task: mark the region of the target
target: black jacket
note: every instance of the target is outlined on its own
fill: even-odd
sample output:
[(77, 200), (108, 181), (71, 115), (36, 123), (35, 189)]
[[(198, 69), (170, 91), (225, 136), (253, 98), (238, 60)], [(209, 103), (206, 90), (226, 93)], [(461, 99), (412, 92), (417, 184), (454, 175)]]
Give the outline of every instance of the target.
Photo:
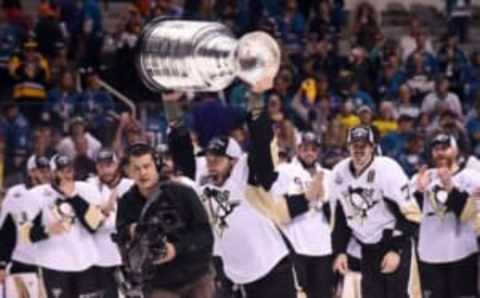
[[(213, 246), (213, 234), (209, 223), (208, 216), (199, 198), (193, 189), (187, 186), (173, 182), (166, 182), (160, 186), (167, 195), (164, 199), (168, 201), (165, 208), (175, 208), (183, 224), (178, 230), (167, 234), (167, 240), (173, 244), (176, 250), (176, 256), (172, 261), (157, 266), (152, 282), (148, 286), (153, 288), (172, 289), (178, 288), (186, 285), (194, 281), (206, 273), (210, 270)], [(116, 224), (119, 235), (127, 235), (131, 224), (138, 222), (139, 219), (147, 200), (140, 192), (137, 186), (134, 186), (119, 200), (119, 204)]]

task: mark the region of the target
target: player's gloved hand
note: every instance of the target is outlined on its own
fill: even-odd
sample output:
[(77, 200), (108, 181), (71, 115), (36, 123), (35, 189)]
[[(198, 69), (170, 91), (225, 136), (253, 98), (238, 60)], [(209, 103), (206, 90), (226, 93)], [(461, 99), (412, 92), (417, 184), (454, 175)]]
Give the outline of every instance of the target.
[(383, 258), (381, 266), (381, 272), (386, 274), (395, 272), (399, 266), (401, 257), (398, 253), (393, 251), (390, 251), (386, 253), (386, 254)]

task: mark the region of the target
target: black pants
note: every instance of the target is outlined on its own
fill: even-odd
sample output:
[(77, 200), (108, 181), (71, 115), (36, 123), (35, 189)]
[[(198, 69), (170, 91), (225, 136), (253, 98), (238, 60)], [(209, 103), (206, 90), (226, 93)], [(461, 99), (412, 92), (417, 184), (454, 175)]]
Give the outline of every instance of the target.
[(389, 274), (385, 274), (381, 272), (381, 264), (384, 257), (388, 250), (383, 244), (368, 245), (362, 245), (361, 274), (362, 272), (362, 296), (370, 298), (409, 298), (408, 294), (411, 276), (410, 267), (412, 259), (412, 241), (409, 239), (402, 240), (401, 258), (400, 263), (396, 271)]
[(28, 264), (21, 262), (13, 260), (11, 264), (10, 270), (10, 274), (14, 274), (31, 273), (38, 273), (38, 267), (34, 266), (35, 265)]
[(117, 283), (115, 279), (114, 273), (117, 267), (105, 267), (95, 266), (95, 273), (97, 276), (97, 280), (98, 284), (97, 288), (103, 292), (103, 298), (119, 298), (118, 292), (118, 288)]
[(319, 257), (297, 255), (296, 269), (300, 280), (304, 288), (308, 298), (330, 298), (333, 294), (333, 285), (334, 275), (332, 269), (332, 255)]
[(264, 277), (252, 283), (243, 285), (244, 293), (246, 294), (246, 298), (278, 298), (296, 298), (296, 291), (293, 278), (291, 265), (289, 260), (286, 258), (281, 261)]
[(97, 277), (94, 268), (92, 268), (79, 272), (66, 272), (53, 270), (42, 268), (43, 277), (48, 298), (101, 298), (101, 291), (98, 290), (97, 283)]
[(421, 271), (422, 282), (425, 298), (473, 298), (477, 297), (477, 279), (478, 275), (477, 260), (477, 253), (459, 261), (450, 263), (436, 264), (426, 263), (422, 262), (420, 267)]

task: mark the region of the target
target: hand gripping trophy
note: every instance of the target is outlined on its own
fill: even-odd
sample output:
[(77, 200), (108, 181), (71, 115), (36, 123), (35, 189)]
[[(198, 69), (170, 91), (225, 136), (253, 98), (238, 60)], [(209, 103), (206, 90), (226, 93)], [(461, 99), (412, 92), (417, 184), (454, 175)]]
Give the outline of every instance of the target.
[(273, 38), (264, 32), (258, 31), (247, 34), (237, 41), (231, 32), (225, 25), (211, 22), (160, 19), (154, 20), (146, 26), (139, 40), (139, 50), (136, 63), (141, 77), (145, 84), (153, 90), (200, 91), (219, 91), (225, 88), (237, 77), (244, 81), (252, 86), (267, 81), (267, 84), (272, 84), (275, 76), (279, 69), (281, 57), (279, 46)]

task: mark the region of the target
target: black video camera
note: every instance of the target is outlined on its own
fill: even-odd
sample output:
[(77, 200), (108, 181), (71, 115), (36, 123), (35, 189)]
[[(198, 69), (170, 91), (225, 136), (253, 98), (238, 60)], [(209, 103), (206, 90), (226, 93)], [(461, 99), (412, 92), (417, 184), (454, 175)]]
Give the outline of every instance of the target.
[(166, 252), (166, 242), (167, 236), (175, 233), (184, 226), (184, 224), (177, 210), (168, 197), (161, 186), (159, 189), (146, 204), (143, 209), (132, 240), (129, 235), (116, 234), (112, 235), (112, 240), (118, 244), (122, 258), (123, 264), (123, 268), (116, 272), (116, 279), (122, 292), (128, 297), (137, 297), (138, 293), (142, 293), (147, 284), (154, 276), (156, 267), (155, 262), (165, 256)]

